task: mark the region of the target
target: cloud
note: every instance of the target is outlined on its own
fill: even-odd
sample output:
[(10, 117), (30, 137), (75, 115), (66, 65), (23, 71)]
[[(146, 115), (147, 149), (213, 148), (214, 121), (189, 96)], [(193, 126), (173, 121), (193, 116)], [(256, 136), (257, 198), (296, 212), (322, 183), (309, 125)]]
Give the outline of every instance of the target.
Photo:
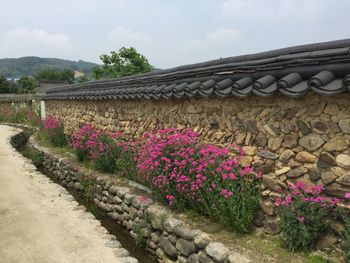
[(42, 29), (36, 28), (32, 28), (20, 26), (9, 30), (1, 39), (0, 48), (3, 55), (9, 56), (15, 54), (18, 56), (36, 55), (45, 56), (55, 56), (57, 53), (62, 54), (72, 49), (72, 45), (70, 39), (67, 35), (63, 34), (53, 34), (46, 31)]
[(110, 31), (109, 35), (109, 39), (115, 43), (119, 44), (121, 46), (129, 47), (131, 46), (136, 47), (150, 44), (151, 40), (150, 36), (143, 32), (134, 31), (125, 27), (121, 26), (117, 26)]
[(328, 6), (331, 4), (331, 0), (224, 0), (221, 7), (223, 15), (230, 16), (234, 15), (237, 19), (246, 20), (273, 21), (287, 21), (291, 20), (293, 21), (310, 23), (319, 20), (324, 12), (326, 12)]
[(187, 52), (192, 59), (195, 57), (201, 58), (199, 60), (209, 59), (213, 59), (232, 55), (233, 49), (238, 46), (241, 41), (241, 33), (238, 29), (232, 28), (218, 28), (208, 33), (201, 38), (191, 39), (186, 45)]

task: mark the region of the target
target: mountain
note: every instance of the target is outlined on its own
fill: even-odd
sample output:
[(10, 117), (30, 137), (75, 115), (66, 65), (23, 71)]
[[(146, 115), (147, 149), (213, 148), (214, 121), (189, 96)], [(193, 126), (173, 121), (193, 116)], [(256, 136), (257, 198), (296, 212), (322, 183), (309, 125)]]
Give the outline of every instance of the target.
[(80, 60), (78, 61), (73, 61), (55, 58), (43, 58), (30, 56), (28, 57), (14, 58), (10, 58), (0, 59), (0, 76), (3, 76), (7, 78), (18, 78), (22, 76), (32, 76), (36, 73), (42, 69), (47, 68), (55, 69), (59, 70), (68, 69), (80, 71), (86, 74), (90, 73), (93, 67), (97, 66), (97, 64)]

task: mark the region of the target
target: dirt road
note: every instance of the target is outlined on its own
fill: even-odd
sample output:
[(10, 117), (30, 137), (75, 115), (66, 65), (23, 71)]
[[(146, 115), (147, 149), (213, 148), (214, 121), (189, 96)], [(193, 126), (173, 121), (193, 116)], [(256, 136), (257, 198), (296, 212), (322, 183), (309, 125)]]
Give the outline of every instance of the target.
[(9, 138), (17, 132), (15, 128), (0, 125), (0, 262), (8, 263), (17, 262), (34, 263), (49, 262), (69, 263), (76, 262), (138, 262), (131, 257), (115, 258), (127, 252), (123, 248), (119, 248), (118, 241), (113, 241), (113, 239), (94, 217), (80, 206), (64, 188), (53, 183), (46, 177), (39, 172), (24, 158), (9, 145)]

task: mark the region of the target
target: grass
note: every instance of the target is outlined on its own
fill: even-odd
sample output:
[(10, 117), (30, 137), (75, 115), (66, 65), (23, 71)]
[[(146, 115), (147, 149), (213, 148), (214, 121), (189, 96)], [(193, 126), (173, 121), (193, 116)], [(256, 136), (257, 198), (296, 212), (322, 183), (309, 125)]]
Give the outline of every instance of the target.
[(40, 167), (41, 166), (43, 161), (43, 157), (41, 153), (33, 148), (28, 146), (25, 146), (21, 151), (22, 155), (31, 160), (33, 160), (32, 161), (36, 167)]
[(39, 142), (45, 147), (49, 149), (55, 153), (63, 155), (70, 157), (75, 157), (75, 151), (68, 146), (69, 145), (62, 147), (56, 147), (52, 146), (48, 137), (46, 134), (39, 131), (35, 135), (35, 139)]

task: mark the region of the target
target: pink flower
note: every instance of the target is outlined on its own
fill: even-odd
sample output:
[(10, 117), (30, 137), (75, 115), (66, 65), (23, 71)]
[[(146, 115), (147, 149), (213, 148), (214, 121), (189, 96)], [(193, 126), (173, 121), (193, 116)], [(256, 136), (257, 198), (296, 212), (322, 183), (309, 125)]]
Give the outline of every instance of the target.
[(172, 205), (173, 204), (174, 196), (172, 195), (166, 195), (166, 199), (167, 199), (169, 205)]
[(296, 218), (300, 223), (304, 223), (305, 218), (303, 216), (299, 216)]
[(346, 199), (350, 199), (350, 191), (349, 193), (345, 193), (344, 198)]

